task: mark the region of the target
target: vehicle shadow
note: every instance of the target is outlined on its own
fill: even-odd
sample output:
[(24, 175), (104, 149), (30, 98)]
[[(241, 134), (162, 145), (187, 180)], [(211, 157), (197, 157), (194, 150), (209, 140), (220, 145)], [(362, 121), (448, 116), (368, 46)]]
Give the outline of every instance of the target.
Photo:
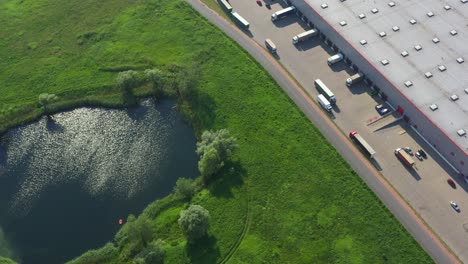
[(280, 60), (281, 58), (279, 54), (278, 53), (278, 52), (274, 53), (270, 53), (272, 57), (273, 57), (277, 60)]
[[(293, 44), (298, 51), (306, 51), (315, 47), (320, 46), (321, 42), (319, 38), (317, 37), (312, 37), (312, 38), (298, 43), (294, 45), (295, 44)], [(291, 36), (291, 40), (292, 42), (292, 38)]]
[(288, 16), (279, 20), (272, 22), (275, 26), (279, 28), (283, 28), (291, 25), (298, 22), (297, 16), (291, 15), (289, 16)]
[(361, 82), (354, 84), (349, 87), (348, 88), (353, 95), (358, 95), (366, 93), (369, 88), (362, 80)]
[[(408, 168), (408, 166), (406, 166), (406, 165), (402, 163), (405, 168), (413, 177), (416, 181), (420, 181), (422, 179), (419, 174), (418, 171), (417, 165), (415, 163), (414, 168)], [(396, 158), (398, 159), (397, 156)]]
[(333, 107), (332, 108), (334, 112), (338, 113), (342, 112), (341, 111), (340, 107), (336, 104), (331, 106)]
[(382, 171), (382, 168), (378, 161), (374, 158), (375, 159), (370, 159), (370, 163), (379, 171)]
[(243, 31), (245, 35), (246, 34), (249, 38), (253, 38), (254, 36), (252, 32), (248, 29), (244, 29), (239, 27), (242, 31), (242, 33)]
[(338, 62), (330, 66), (331, 70), (334, 72), (338, 72), (345, 71), (349, 69), (348, 65), (343, 61), (339, 61), (341, 62)]

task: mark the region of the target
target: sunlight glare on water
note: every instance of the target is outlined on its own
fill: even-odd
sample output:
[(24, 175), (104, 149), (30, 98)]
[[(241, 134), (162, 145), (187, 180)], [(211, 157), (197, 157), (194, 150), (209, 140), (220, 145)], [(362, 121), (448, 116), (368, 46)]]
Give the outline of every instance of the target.
[[(109, 194), (116, 198), (129, 199), (141, 190), (148, 181), (152, 174), (147, 170), (154, 170), (167, 153), (167, 145), (171, 123), (175, 118), (165, 117), (158, 111), (147, 111), (154, 106), (154, 102), (149, 100), (142, 103), (142, 107), (134, 110), (109, 110), (84, 108), (54, 115), (51, 119), (42, 118), (39, 122), (13, 130), (8, 135), (8, 147), (6, 151), (6, 174), (19, 176), (19, 185), (13, 197), (11, 207), (17, 215), (26, 215), (34, 203), (49, 186), (70, 182), (78, 182), (91, 196), (98, 196), (104, 193)], [(176, 111), (168, 111), (167, 115), (174, 115)], [(136, 111), (146, 111), (143, 115)], [(149, 121), (155, 125), (146, 125)]]

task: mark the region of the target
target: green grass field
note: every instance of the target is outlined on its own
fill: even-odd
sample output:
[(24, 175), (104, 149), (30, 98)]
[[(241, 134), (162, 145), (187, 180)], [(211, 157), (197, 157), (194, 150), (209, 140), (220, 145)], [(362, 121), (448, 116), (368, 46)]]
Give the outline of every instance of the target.
[[(202, 75), (197, 92), (190, 100), (190, 106), (181, 107), (192, 119), (198, 133), (205, 129), (227, 128), (237, 138), (240, 147), (233, 160), (211, 185), (193, 198), (192, 203), (200, 204), (209, 210), (211, 215), (210, 236), (196, 245), (187, 245), (177, 224), (178, 213), (188, 205), (170, 196), (149, 206), (141, 217), (150, 217), (156, 239), (165, 240), (166, 263), (215, 263), (227, 260), (231, 263), (432, 263), (429, 257), (308, 120), (273, 81), (270, 77), (250, 56), (181, 0), (135, 1), (123, 1), (7, 0), (0, 3), (0, 20), (2, 27), (0, 34), (0, 122), (6, 127), (38, 114), (37, 96), (44, 92), (57, 94), (61, 99), (57, 105), (87, 101), (113, 105), (120, 105), (123, 97), (113, 84), (117, 71), (129, 69), (140, 70), (153, 67), (167, 69), (172, 64), (187, 64), (193, 61), (202, 62)], [(100, 250), (90, 252), (72, 263), (133, 263), (123, 257), (127, 253), (125, 245), (117, 251), (108, 246)], [(142, 95), (148, 93), (144, 88), (135, 92)]]

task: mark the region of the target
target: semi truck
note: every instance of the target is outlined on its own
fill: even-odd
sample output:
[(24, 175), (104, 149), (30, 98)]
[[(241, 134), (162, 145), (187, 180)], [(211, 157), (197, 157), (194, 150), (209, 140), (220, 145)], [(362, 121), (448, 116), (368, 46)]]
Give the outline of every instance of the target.
[(318, 96), (318, 101), (319, 103), (326, 111), (331, 112), (332, 107), (330, 103), (325, 97), (324, 95), (320, 94)]
[(241, 26), (242, 28), (247, 29), (249, 28), (249, 23), (241, 16), (236, 12), (232, 12), (231, 14), (237, 24)]
[(286, 8), (276, 12), (271, 15), (271, 19), (272, 21), (276, 21), (281, 19), (295, 12), (296, 10), (297, 9), (293, 6), (290, 6)]
[(361, 73), (357, 73), (353, 75), (346, 79), (346, 86), (351, 87), (351, 85), (352, 85), (361, 81), (364, 77), (365, 76)]
[(330, 66), (343, 60), (344, 57), (343, 54), (339, 53), (336, 54), (328, 58), (327, 62), (329, 66)]
[(320, 79), (316, 79), (314, 82), (315, 85), (317, 90), (318, 90), (319, 94), (323, 94), (328, 101), (332, 104), (335, 105), (337, 101), (336, 98), (333, 93)]
[(366, 155), (368, 157), (371, 159), (373, 159), (376, 153), (375, 150), (357, 133), (358, 132), (353, 130), (349, 133), (349, 137), (355, 142)]
[(313, 29), (306, 31), (293, 37), (292, 40), (293, 44), (296, 44), (302, 41), (304, 41), (308, 39), (317, 35), (318, 33), (318, 31)]
[(228, 0), (218, 0), (220, 4), (223, 8), (229, 12), (232, 12), (233, 8), (232, 7), (229, 3)]
[(406, 152), (403, 148), (396, 148), (394, 152), (395, 154), (401, 162), (402, 162), (407, 166), (412, 168), (413, 167), (415, 163), (411, 156), (407, 153)]

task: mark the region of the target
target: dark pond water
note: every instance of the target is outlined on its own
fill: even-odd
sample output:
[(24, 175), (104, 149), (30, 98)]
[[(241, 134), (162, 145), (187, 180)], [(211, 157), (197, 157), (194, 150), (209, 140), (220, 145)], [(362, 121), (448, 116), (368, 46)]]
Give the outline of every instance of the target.
[(112, 238), (119, 227), (117, 220), (131, 213), (138, 214), (152, 201), (170, 193), (178, 177), (196, 177), (197, 172), (195, 148), (196, 140), (192, 129), (183, 122), (170, 101), (154, 102), (149, 100), (142, 103), (140, 107), (128, 110), (109, 110), (90, 108), (83, 108), (55, 115), (50, 119), (44, 118), (33, 124), (12, 130), (2, 138), (0, 149), (0, 254), (12, 254), (24, 264), (63, 263), (88, 249), (100, 247)]

